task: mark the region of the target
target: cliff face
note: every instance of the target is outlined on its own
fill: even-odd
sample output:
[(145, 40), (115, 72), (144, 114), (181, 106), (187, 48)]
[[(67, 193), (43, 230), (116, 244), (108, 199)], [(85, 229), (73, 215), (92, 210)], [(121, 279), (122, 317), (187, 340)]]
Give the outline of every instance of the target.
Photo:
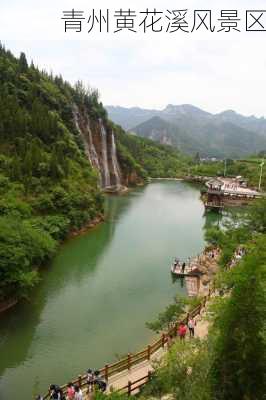
[(99, 171), (100, 185), (104, 190), (113, 191), (118, 191), (122, 190), (124, 184), (128, 183), (130, 182), (125, 182), (120, 166), (118, 162), (115, 137), (113, 130), (102, 121), (102, 119), (92, 120), (87, 113), (74, 105), (73, 112), (75, 126), (78, 131), (79, 132), (84, 144), (85, 152), (92, 166)]

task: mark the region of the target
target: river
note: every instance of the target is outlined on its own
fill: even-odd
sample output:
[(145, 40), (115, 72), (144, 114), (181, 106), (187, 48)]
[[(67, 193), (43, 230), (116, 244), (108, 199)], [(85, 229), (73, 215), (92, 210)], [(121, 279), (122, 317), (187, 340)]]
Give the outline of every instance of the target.
[(199, 198), (200, 194), (198, 188), (187, 183), (175, 181), (156, 181), (142, 188), (137, 189), (124, 196), (106, 196), (106, 221), (89, 232), (66, 242), (60, 249), (54, 261), (42, 273), (42, 281), (32, 294), (31, 301), (20, 304), (0, 317), (0, 400), (31, 400), (33, 394), (44, 393), (50, 383), (63, 384), (89, 368), (98, 368), (129, 352), (142, 349), (152, 338), (154, 334), (145, 327), (145, 322), (153, 320), (156, 316), (172, 299), (177, 292), (186, 296), (186, 290), (177, 279), (174, 283), (169, 270), (172, 259), (176, 256), (182, 259), (196, 255), (204, 248), (204, 227), (206, 223), (203, 205)]

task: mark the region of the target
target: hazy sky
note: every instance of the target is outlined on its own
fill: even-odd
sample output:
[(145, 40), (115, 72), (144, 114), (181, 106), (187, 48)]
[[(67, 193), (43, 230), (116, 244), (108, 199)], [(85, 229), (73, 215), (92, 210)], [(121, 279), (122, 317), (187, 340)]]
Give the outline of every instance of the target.
[(71, 32), (65, 34), (62, 19), (62, 10), (84, 10), (85, 16), (89, 15), (93, 7), (96, 11), (110, 9), (111, 15), (116, 10), (130, 8), (138, 12), (147, 9), (168, 10), (187, 9), (191, 19), (194, 9), (212, 9), (213, 15), (219, 17), (220, 10), (237, 9), (241, 18), (239, 23), (241, 28), (245, 29), (245, 9), (266, 10), (266, 1), (254, 0), (163, 0), (132, 1), (124, 0), (93, 0), (89, 1), (79, 0), (48, 0), (41, 2), (34, 0), (4, 0), (6, 4), (0, 4), (0, 38), (17, 56), (20, 51), (25, 51), (29, 60), (33, 59), (39, 66), (55, 73), (62, 73), (63, 77), (73, 83), (79, 80), (99, 89), (104, 104), (127, 106), (138, 106), (148, 108), (164, 108), (168, 103), (177, 104), (190, 103), (211, 112), (217, 112), (227, 109), (233, 109), (246, 115), (254, 114), (258, 116), (266, 115), (265, 93), (266, 89), (266, 32), (209, 33), (202, 30), (188, 34), (178, 32), (171, 34), (163, 32), (146, 34), (129, 32), (110, 33), (106, 34), (93, 31), (89, 35), (86, 28), (81, 33)]

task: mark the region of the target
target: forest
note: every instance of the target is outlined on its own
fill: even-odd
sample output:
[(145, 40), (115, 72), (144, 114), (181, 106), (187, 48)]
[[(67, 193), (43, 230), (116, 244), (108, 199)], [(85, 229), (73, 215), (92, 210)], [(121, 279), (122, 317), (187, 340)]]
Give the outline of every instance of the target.
[(108, 120), (107, 113), (99, 99), (98, 90), (87, 88), (80, 82), (72, 86), (60, 76), (53, 76), (35, 66), (33, 62), (29, 63), (24, 52), (17, 58), (1, 44), (0, 46), (0, 227), (0, 302), (13, 298), (28, 297), (29, 291), (40, 279), (39, 270), (41, 266), (47, 265), (56, 252), (60, 242), (66, 238), (71, 231), (77, 230), (103, 216), (104, 197), (99, 184), (98, 172), (92, 168), (85, 154), (84, 144), (73, 122), (73, 105), (85, 109), (92, 122), (100, 120), (113, 128), (117, 142), (117, 152), (122, 174), (136, 174), (144, 184), (149, 176), (176, 176), (181, 174), (186, 158), (176, 151), (156, 144), (148, 140), (136, 138), (128, 135), (121, 129)]

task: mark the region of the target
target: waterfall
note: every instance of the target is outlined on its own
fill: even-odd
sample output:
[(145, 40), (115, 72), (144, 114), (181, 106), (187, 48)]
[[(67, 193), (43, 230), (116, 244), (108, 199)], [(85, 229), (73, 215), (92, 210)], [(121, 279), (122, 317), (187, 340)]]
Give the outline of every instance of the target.
[(116, 146), (113, 130), (112, 133), (112, 143), (111, 154), (113, 169), (114, 174), (115, 178), (115, 185), (117, 186), (121, 186), (121, 178), (119, 166), (117, 159)]
[(97, 152), (96, 151), (93, 141), (92, 133), (90, 128), (89, 121), (87, 123), (86, 129), (88, 133), (89, 138), (90, 156), (92, 164), (92, 165), (100, 171), (100, 165)]
[(80, 127), (80, 118), (78, 108), (75, 104), (73, 108), (73, 113), (75, 126), (79, 133), (84, 145), (85, 153), (90, 162), (91, 166), (99, 171), (100, 183), (101, 187), (102, 185), (101, 168), (97, 152), (94, 145), (93, 140), (92, 132), (91, 131), (89, 121), (86, 117), (86, 121), (87, 120), (85, 129), (82, 130)]
[(102, 147), (102, 152), (103, 172), (103, 177), (104, 175), (103, 186), (106, 187), (110, 187), (111, 183), (110, 182), (110, 174), (108, 162), (107, 151), (107, 133), (101, 119), (99, 120), (100, 126), (101, 137)]
[(99, 125), (95, 128), (95, 132), (92, 132), (89, 117), (86, 112), (81, 112), (75, 104), (73, 107), (73, 117), (75, 126), (80, 135), (84, 145), (85, 153), (90, 162), (91, 166), (99, 171), (100, 185), (103, 188), (109, 188), (109, 190), (121, 190), (121, 173), (117, 158), (116, 144), (115, 140), (114, 131), (107, 132), (103, 122), (100, 118), (99, 121)]

